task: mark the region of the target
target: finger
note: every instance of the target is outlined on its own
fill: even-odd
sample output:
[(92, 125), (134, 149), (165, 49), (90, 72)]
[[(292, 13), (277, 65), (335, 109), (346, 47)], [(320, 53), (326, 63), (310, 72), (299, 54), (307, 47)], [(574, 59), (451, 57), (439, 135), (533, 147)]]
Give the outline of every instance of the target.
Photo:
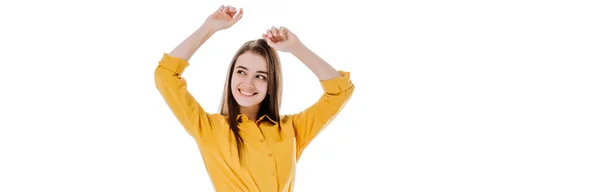
[(269, 38), (273, 38), (273, 34), (272, 36), (271, 32), (270, 29), (266, 30), (266, 34)]
[(270, 31), (273, 37), (277, 37), (278, 35), (277, 36), (278, 32), (277, 34), (277, 27), (276, 29), (273, 25), (273, 27), (271, 27)]
[(222, 11), (226, 8), (224, 7), (226, 6), (222, 5), (218, 8), (217, 12), (224, 12)]
[(231, 19), (232, 17), (228, 14), (224, 12), (218, 12), (216, 13), (220, 16), (219, 17), (227, 19)]
[(284, 35), (284, 27), (280, 27), (278, 31), (279, 36), (283, 37)]
[(281, 35), (284, 40), (287, 40), (288, 38), (289, 29), (288, 29), (284, 27), (280, 27), (280, 31), (282, 35)]
[(222, 11), (225, 13), (229, 15), (229, 14), (231, 7), (232, 6), (226, 6), (224, 10)]
[(287, 35), (287, 34), (289, 30), (285, 27), (280, 27), (280, 31), (282, 35)]
[[(274, 47), (275, 45), (275, 44), (271, 39), (267, 37), (268, 38), (264, 38), (267, 43), (270, 47)], [(266, 37), (266, 35), (263, 35), (263, 37)]]
[(270, 41), (273, 43), (277, 43), (278, 41), (277, 39), (273, 37), (269, 37), (270, 35), (270, 31), (269, 31), (261, 36), (263, 36), (263, 39)]
[(233, 7), (229, 6), (225, 9), (225, 10), (224, 12), (228, 15), (232, 17), (235, 15), (235, 12)]
[(243, 8), (240, 8), (239, 14), (238, 12), (233, 19), (236, 23), (238, 21), (242, 18), (243, 14)]
[(284, 33), (283, 32), (282, 28), (280, 27), (281, 28), (277, 29), (277, 37), (276, 41), (282, 41), (286, 40), (286, 37)]

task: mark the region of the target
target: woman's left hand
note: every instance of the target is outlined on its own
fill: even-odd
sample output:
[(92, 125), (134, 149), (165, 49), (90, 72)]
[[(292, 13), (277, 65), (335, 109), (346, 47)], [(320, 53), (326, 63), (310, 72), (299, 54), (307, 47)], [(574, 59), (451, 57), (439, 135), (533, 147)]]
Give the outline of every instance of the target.
[(271, 29), (267, 30), (265, 34), (262, 35), (265, 40), (267, 41), (268, 45), (279, 51), (286, 52), (292, 52), (302, 47), (302, 43), (300, 41), (297, 36), (288, 29), (284, 27), (277, 28), (272, 26)]

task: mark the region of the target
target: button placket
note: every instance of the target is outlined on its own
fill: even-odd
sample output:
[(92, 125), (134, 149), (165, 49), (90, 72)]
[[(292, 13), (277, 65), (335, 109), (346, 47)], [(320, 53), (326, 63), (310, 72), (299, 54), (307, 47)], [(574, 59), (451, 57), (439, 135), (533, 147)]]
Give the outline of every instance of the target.
[[(275, 177), (276, 179), (277, 172), (276, 174), (277, 167), (275, 157), (274, 159), (273, 154), (269, 145), (266, 141), (263, 134), (260, 134), (261, 139), (260, 137), (259, 141), (266, 150), (268, 152), (267, 155), (272, 161), (272, 167), (271, 176)], [(260, 126), (255, 123), (251, 123), (255, 126), (253, 127), (257, 130), (260, 130)]]
[[(263, 138), (258, 140), (263, 145), (267, 152), (267, 156), (272, 162), (271, 166), (271, 170), (272, 170), (270, 174), (275, 181), (276, 183), (277, 181), (277, 165), (276, 160), (274, 157), (271, 147), (267, 141)], [(258, 130), (259, 129), (261, 128), (257, 126)]]

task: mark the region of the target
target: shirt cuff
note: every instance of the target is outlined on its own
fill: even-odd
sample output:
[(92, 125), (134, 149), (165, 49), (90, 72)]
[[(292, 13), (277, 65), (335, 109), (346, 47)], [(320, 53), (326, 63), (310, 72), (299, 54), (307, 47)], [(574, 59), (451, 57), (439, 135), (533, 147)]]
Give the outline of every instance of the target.
[(164, 53), (162, 58), (159, 63), (160, 66), (165, 67), (165, 68), (178, 74), (182, 74), (185, 69), (189, 66), (189, 63), (185, 60), (175, 57), (168, 55), (170, 54)]
[(338, 72), (340, 73), (341, 77), (337, 77), (332, 79), (320, 81), (322, 87), (326, 94), (337, 94), (347, 90), (353, 87), (354, 86), (350, 78), (350, 72), (343, 71), (339, 70)]

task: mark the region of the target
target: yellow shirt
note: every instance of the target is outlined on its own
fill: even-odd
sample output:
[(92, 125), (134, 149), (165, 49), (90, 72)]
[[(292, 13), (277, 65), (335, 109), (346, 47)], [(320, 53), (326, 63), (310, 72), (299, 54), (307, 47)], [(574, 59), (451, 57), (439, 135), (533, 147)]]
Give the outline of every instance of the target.
[(165, 53), (155, 71), (155, 82), (158, 90), (175, 116), (185, 129), (196, 141), (215, 191), (236, 191), (261, 192), (292, 191), (295, 177), (295, 166), (305, 148), (326, 125), (335, 117), (352, 95), (354, 88), (349, 76), (349, 72), (338, 71), (343, 76), (320, 82), (324, 92), (321, 98), (314, 104), (301, 113), (281, 116), (281, 133), (278, 129), (277, 123), (266, 116), (261, 117), (255, 122), (251, 121), (244, 115), (238, 115), (240, 134), (244, 141), (243, 163), (239, 163), (235, 138), (228, 125), (226, 116), (215, 113), (207, 113), (188, 91), (186, 81), (180, 76), (189, 64), (187, 61), (173, 57)]

